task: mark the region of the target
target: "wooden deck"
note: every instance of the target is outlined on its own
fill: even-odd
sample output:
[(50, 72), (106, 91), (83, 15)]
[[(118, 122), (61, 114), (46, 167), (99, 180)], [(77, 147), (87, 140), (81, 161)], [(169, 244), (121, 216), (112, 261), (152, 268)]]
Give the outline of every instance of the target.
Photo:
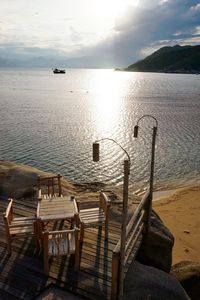
[[(4, 230), (3, 218), (0, 216), (0, 299), (7, 299), (11, 300), (22, 299), (32, 300), (43, 291), (48, 285), (52, 283), (74, 293), (94, 300), (106, 299), (110, 299), (111, 289), (111, 274), (112, 252), (118, 241), (120, 236), (120, 224), (113, 221), (109, 222), (109, 242), (104, 242), (104, 229), (102, 233), (96, 228), (86, 229), (81, 254), (81, 262), (80, 271), (76, 272), (73, 271), (73, 258), (62, 257), (51, 260), (49, 277), (45, 276), (43, 272), (43, 255), (34, 254), (35, 244), (31, 238), (18, 240), (16, 238), (12, 243), (12, 256), (7, 255)], [(26, 216), (36, 214), (37, 201), (28, 200), (14, 200), (14, 214), (17, 216)], [(0, 215), (4, 212), (7, 205), (7, 200), (0, 200)], [(59, 227), (62, 225), (58, 222), (50, 225)]]

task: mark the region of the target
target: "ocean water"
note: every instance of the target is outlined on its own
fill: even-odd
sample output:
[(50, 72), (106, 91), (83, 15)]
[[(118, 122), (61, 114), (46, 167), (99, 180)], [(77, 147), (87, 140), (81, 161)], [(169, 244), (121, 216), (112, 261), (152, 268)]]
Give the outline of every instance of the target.
[(92, 162), (92, 143), (96, 140), (103, 138), (113, 138), (128, 152), (131, 158), (131, 166), (130, 181), (132, 185), (146, 184), (149, 176), (152, 129), (154, 122), (150, 119), (146, 118), (140, 122), (139, 134), (137, 140), (133, 136), (133, 130), (138, 118), (145, 114), (150, 114), (158, 119), (158, 133), (156, 143), (155, 183), (159, 184), (163, 182), (182, 180), (186, 181), (200, 177), (200, 76), (195, 75), (173, 74), (115, 72), (114, 70), (102, 70), (70, 69), (64, 74), (53, 74), (51, 69), (1, 69), (0, 84), (0, 117), (1, 122), (0, 131), (0, 160), (8, 160), (33, 166), (49, 172), (59, 172), (69, 180), (77, 183), (100, 182), (116, 185), (120, 185), (123, 180), (123, 161), (126, 157), (121, 149), (115, 144), (110, 141), (101, 141), (100, 146), (100, 162), (96, 163)]

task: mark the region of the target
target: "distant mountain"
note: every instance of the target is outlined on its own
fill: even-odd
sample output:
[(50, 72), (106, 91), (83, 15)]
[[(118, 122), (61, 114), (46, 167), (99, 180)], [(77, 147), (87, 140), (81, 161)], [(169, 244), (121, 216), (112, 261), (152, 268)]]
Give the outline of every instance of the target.
[(200, 45), (194, 46), (181, 46), (177, 45), (172, 47), (163, 47), (144, 59), (137, 62), (131, 65), (124, 69), (126, 71), (153, 72), (174, 73), (200, 73)]

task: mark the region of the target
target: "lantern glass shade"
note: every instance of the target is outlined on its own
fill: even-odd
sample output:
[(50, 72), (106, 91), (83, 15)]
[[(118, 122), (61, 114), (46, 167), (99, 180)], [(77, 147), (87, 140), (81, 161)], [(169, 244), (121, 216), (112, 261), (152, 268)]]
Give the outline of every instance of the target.
[(93, 142), (93, 160), (94, 162), (98, 162), (99, 160), (99, 143), (95, 142), (94, 144)]
[(134, 137), (137, 138), (138, 136), (138, 130), (139, 126), (137, 125), (135, 126), (134, 127)]

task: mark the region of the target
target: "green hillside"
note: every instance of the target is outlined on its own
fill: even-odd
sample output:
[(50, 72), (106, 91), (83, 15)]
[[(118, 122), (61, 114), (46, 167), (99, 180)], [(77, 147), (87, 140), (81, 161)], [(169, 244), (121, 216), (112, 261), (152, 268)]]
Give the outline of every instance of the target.
[(144, 59), (133, 64), (124, 69), (126, 71), (153, 72), (179, 73), (200, 73), (200, 45), (194, 46), (181, 46), (177, 45), (173, 47), (165, 47), (161, 48), (149, 56)]

